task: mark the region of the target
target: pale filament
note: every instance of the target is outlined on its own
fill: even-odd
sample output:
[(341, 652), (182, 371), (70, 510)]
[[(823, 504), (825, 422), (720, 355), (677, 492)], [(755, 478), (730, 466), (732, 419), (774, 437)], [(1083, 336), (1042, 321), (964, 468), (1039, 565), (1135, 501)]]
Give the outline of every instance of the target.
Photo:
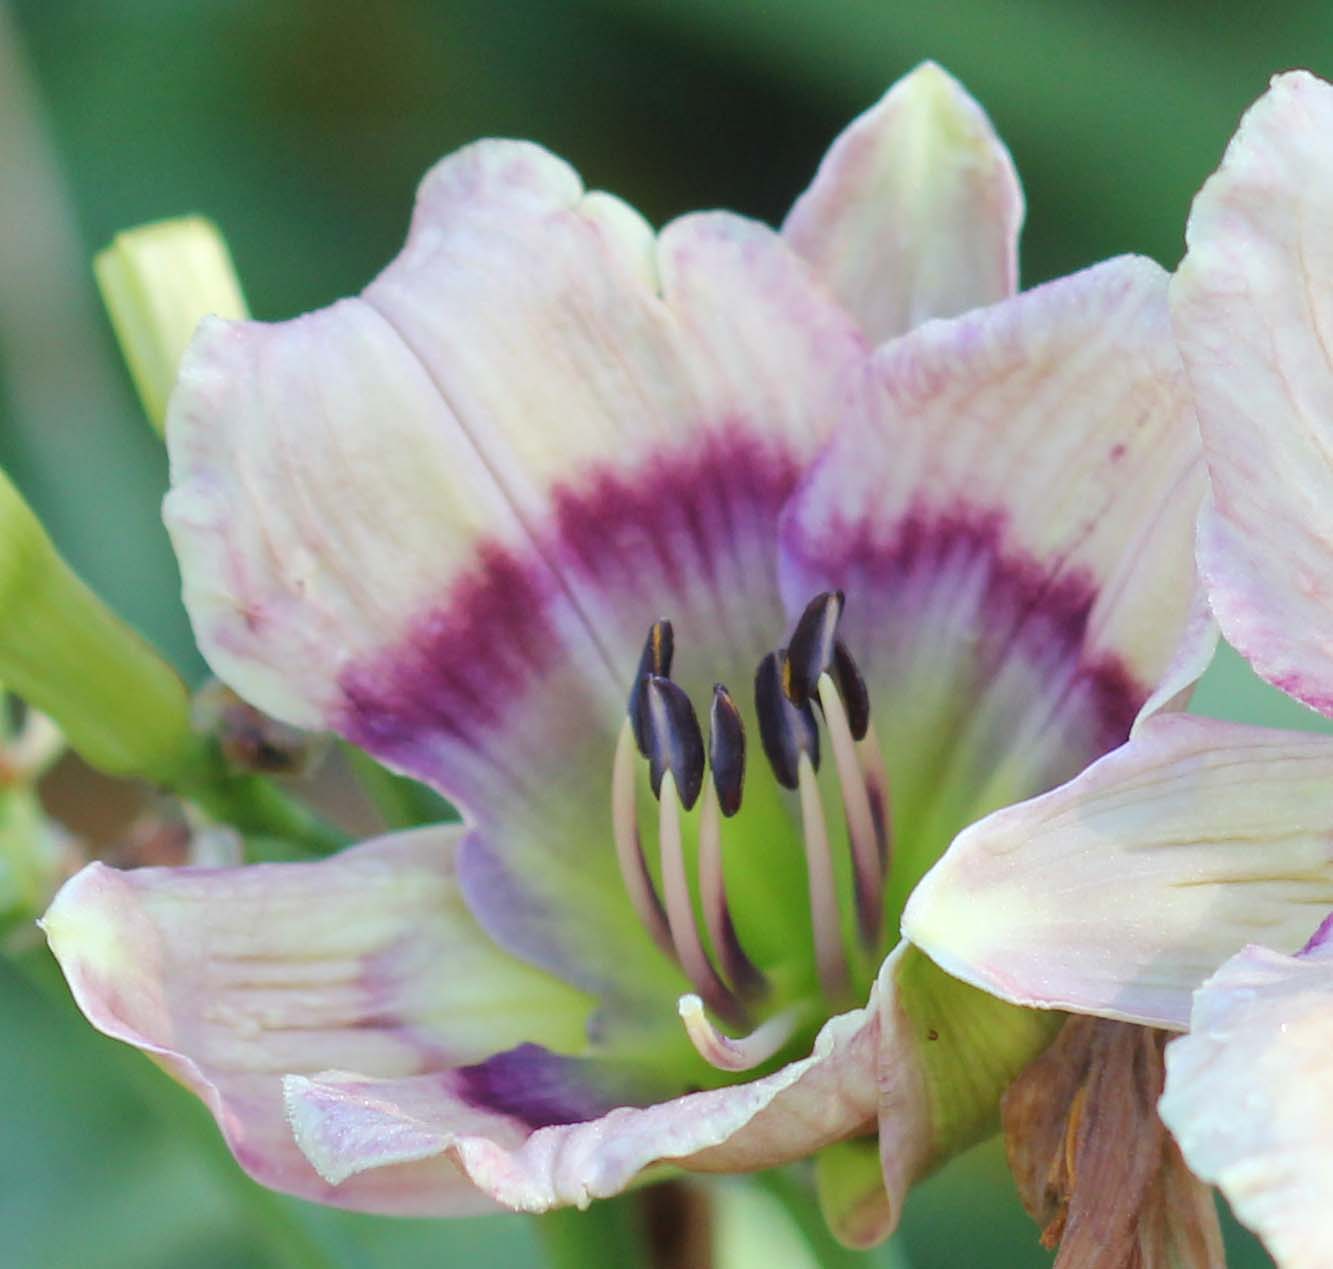
[(618, 862), (626, 890), (637, 915), (659, 948), (670, 958), (675, 958), (675, 948), (667, 917), (657, 893), (643, 854), (637, 823), (637, 749), (631, 724), (627, 719), (621, 729), (614, 756), (612, 780), (612, 802), (613, 832)]
[(879, 840), (862, 763), (841, 697), (831, 675), (826, 672), (820, 676), (817, 688), (838, 773), (842, 799), (852, 850), (858, 927), (864, 944), (872, 949), (878, 945), (883, 921), (883, 867)]
[(797, 1029), (809, 1014), (808, 1004), (796, 1005), (769, 1018), (748, 1035), (738, 1038), (729, 1037), (719, 1032), (706, 1015), (703, 1002), (697, 994), (686, 994), (678, 1001), (678, 1010), (686, 1031), (697, 1052), (715, 1068), (730, 1072), (744, 1072), (761, 1065), (776, 1055), (793, 1037)]
[(668, 769), (661, 778), (660, 791), (659, 846), (667, 919), (676, 956), (684, 972), (713, 1011), (729, 1021), (738, 1021), (744, 1016), (739, 1003), (718, 976), (706, 954), (699, 936), (686, 874), (680, 822), (681, 804), (673, 773)]
[(761, 995), (767, 985), (764, 976), (745, 954), (735, 930), (727, 900), (722, 858), (722, 816), (716, 792), (711, 782), (705, 781), (700, 817), (699, 858), (700, 891), (706, 926), (723, 974), (732, 988), (743, 996)]
[(891, 828), (892, 824), (890, 796), (882, 750), (879, 744), (873, 722), (869, 722), (863, 738), (855, 744), (872, 813), (882, 877), (887, 877), (891, 852)]
[(848, 983), (848, 966), (843, 944), (832, 856), (822, 801), (813, 764), (808, 753), (801, 752), (798, 765), (798, 783), (817, 969), (822, 991), (831, 1002), (844, 996)]

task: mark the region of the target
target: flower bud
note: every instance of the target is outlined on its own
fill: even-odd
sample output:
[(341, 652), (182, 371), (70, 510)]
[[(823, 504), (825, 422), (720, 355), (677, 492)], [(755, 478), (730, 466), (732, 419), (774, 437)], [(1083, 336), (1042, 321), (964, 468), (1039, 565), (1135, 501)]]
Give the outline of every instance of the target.
[(225, 241), (213, 222), (196, 215), (147, 224), (118, 234), (111, 245), (95, 256), (94, 270), (102, 297), (146, 414), (157, 432), (163, 429), (167, 404), (182, 356), (202, 317), (245, 318), (247, 309)]

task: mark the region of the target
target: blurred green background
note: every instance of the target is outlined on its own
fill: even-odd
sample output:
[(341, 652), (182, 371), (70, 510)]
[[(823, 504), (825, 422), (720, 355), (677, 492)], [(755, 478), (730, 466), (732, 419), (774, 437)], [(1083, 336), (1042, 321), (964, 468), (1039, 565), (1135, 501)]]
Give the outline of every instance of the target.
[[(1191, 195), (1215, 165), (1240, 113), (1276, 70), (1300, 64), (1333, 75), (1333, 7), (1324, 2), (1269, 6), (1261, 23), (1243, 0), (1125, 0), (1056, 4), (1041, 0), (955, 0), (946, 6), (816, 0), (447, 0), (190, 0), (0, 0), (0, 460), (32, 499), (75, 567), (190, 674), (198, 671), (157, 509), (165, 478), (162, 449), (141, 419), (93, 296), (87, 257), (119, 228), (166, 215), (202, 210), (225, 228), (256, 315), (282, 317), (354, 291), (398, 249), (418, 176), (441, 154), (482, 134), (533, 137), (571, 159), (590, 183), (618, 191), (659, 222), (688, 209), (720, 205), (776, 221), (805, 183), (835, 132), (921, 58), (937, 58), (982, 100), (1014, 152), (1029, 197), (1023, 279), (1030, 284), (1122, 251), (1142, 252), (1174, 266)], [(203, 1110), (135, 1053), (95, 1036), (71, 1011), (41, 951), (0, 963), (0, 1260), (15, 1267), (501, 1265), (540, 1264), (534, 1233), (519, 1217), (438, 1225), (357, 1218), (263, 1193), (235, 1170)], [(923, 1268), (1048, 1265), (993, 1146), (962, 1159), (913, 1195), (895, 1244), (866, 1263)], [(1308, 727), (1313, 717), (1255, 681), (1237, 657), (1225, 654), (1203, 685), (1196, 708), (1236, 718)], [(1234, 1266), (1268, 1264), (1252, 1241), (1235, 1231)]]

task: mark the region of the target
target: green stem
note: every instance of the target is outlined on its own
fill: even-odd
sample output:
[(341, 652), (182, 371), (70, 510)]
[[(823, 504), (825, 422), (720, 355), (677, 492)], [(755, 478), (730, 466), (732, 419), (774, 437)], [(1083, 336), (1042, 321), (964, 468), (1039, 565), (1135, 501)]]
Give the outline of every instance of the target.
[(781, 1204), (803, 1235), (822, 1269), (865, 1269), (867, 1262), (865, 1254), (845, 1247), (833, 1237), (821, 1213), (813, 1187), (806, 1184), (789, 1169), (776, 1169), (756, 1174), (755, 1181)]
[(12, 482), (0, 471), (0, 647), (0, 679), (30, 705), (51, 716), (73, 747), (93, 766), (109, 774), (171, 782), (192, 753), (189, 693), (171, 667), (74, 574)]
[(632, 1269), (650, 1264), (633, 1195), (595, 1202), (588, 1210), (561, 1209), (534, 1218), (539, 1239), (544, 1249), (550, 1269), (587, 1269), (591, 1266), (614, 1265)]
[(327, 855), (348, 844), (348, 836), (266, 779), (255, 775), (225, 775), (183, 780), (173, 791), (196, 804), (211, 817), (234, 827), (244, 835), (281, 839), (313, 855)]

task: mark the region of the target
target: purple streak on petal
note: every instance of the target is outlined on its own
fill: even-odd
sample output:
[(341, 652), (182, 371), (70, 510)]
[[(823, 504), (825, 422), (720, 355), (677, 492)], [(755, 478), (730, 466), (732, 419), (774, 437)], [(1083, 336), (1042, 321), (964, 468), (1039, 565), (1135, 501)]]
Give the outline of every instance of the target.
[(597, 1084), (597, 1072), (605, 1073), (605, 1067), (592, 1061), (561, 1056), (535, 1044), (523, 1044), (470, 1066), (455, 1069), (449, 1076), (456, 1094), (474, 1108), (501, 1113), (518, 1120), (531, 1129), (590, 1121), (621, 1105), (649, 1104), (650, 1099), (625, 1100)]
[[(1068, 691), (1082, 690), (1089, 699), (1099, 753), (1124, 742), (1147, 693), (1118, 658), (1108, 653), (1089, 657), (1084, 648), (1089, 619), (1099, 594), (1095, 580), (1084, 573), (1060, 573), (1058, 561), (1044, 561), (1007, 543), (1005, 512), (964, 506), (946, 511), (915, 507), (887, 534), (878, 534), (872, 525), (833, 522), (813, 535), (791, 520), (784, 528), (784, 569), (794, 578), (791, 593), (805, 593), (822, 586), (841, 588), (848, 593), (849, 629), (871, 629), (881, 640), (894, 638), (892, 626), (913, 629), (911, 604), (926, 601), (952, 575), (980, 576), (978, 647), (984, 673), (991, 673), (1015, 652), (1054, 671), (1069, 666), (1073, 672)], [(877, 651), (873, 646), (865, 649), (867, 659)], [(883, 621), (885, 612), (898, 620)]]
[(1319, 682), (1317, 676), (1297, 672), (1269, 674), (1265, 676), (1272, 685), (1312, 709), (1328, 718), (1333, 718), (1333, 696)]
[(1329, 913), (1323, 920), (1312, 936), (1297, 954), (1298, 956), (1327, 955), (1333, 951), (1333, 913)]

